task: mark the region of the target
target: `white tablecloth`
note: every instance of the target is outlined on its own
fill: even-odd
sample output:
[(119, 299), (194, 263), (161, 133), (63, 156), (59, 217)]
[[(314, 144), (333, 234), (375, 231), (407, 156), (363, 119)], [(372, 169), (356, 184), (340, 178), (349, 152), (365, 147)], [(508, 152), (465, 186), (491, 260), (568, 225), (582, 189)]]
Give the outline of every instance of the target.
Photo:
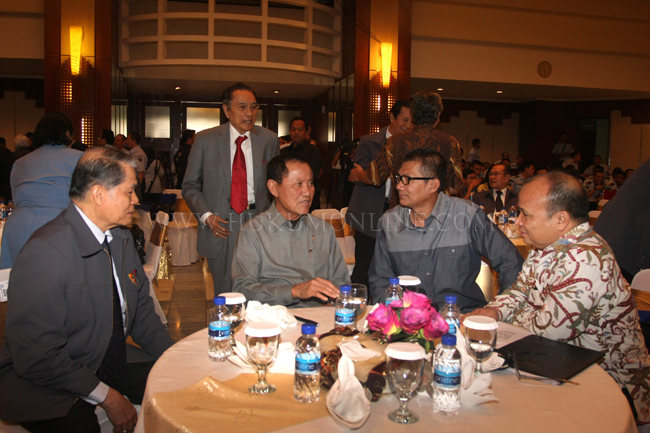
[[(555, 386), (543, 384), (526, 385), (519, 383), (513, 374), (506, 372), (493, 372), (493, 389), (500, 402), (470, 408), (462, 407), (459, 415), (449, 418), (433, 413), (432, 399), (425, 394), (420, 395), (409, 403), (409, 408), (420, 416), (420, 422), (406, 427), (399, 427), (387, 419), (387, 413), (396, 409), (398, 405), (396, 398), (389, 396), (371, 404), (371, 416), (359, 432), (376, 432), (402, 429), (417, 432), (429, 433), (433, 430), (444, 432), (492, 432), (499, 433), (521, 431), (528, 433), (543, 432), (555, 433), (560, 432), (637, 432), (633, 417), (626, 400), (615, 381), (599, 365), (594, 365), (573, 378), (581, 385), (575, 386)], [(241, 370), (229, 362), (219, 363), (209, 361), (207, 353), (207, 328), (182, 340), (168, 350), (153, 367), (148, 380), (143, 407), (145, 411), (147, 398), (155, 393), (178, 390), (192, 385), (209, 375), (220, 381), (230, 380), (240, 374)], [(345, 431), (336, 425), (329, 416), (281, 430), (287, 432), (330, 433), (334, 431)], [(316, 331), (323, 334), (333, 327), (333, 307), (294, 310), (300, 316), (316, 320), (322, 325)], [(298, 325), (282, 333), (282, 340), (295, 342), (301, 332)], [(135, 432), (144, 432), (144, 417), (140, 417)], [(243, 333), (240, 329), (236, 338), (243, 339)]]

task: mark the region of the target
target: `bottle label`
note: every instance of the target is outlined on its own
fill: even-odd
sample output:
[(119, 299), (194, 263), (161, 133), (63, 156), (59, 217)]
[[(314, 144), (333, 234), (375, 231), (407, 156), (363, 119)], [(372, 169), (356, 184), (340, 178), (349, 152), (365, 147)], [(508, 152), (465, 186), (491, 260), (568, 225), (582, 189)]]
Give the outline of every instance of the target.
[(446, 321), (449, 325), (449, 329), (448, 333), (454, 335), (456, 334), (459, 324), (459, 320), (456, 318), (447, 318)]
[(321, 358), (320, 355), (314, 354), (305, 353), (303, 354), (296, 355), (295, 364), (295, 370), (296, 374), (307, 375), (315, 375), (320, 373), (320, 369), (321, 365), (320, 362)]
[(224, 321), (214, 321), (209, 323), (209, 337), (216, 340), (220, 341), (225, 340), (230, 338), (230, 322)]
[(343, 326), (352, 325), (354, 322), (354, 311), (355, 310), (351, 309), (342, 308), (335, 311), (335, 325)]
[(387, 298), (384, 305), (389, 306), (389, 304), (395, 301), (398, 301), (399, 299), (399, 297), (395, 296), (396, 297)]
[(442, 370), (438, 369), (434, 369), (434, 381), (436, 385), (445, 388), (451, 389), (455, 389), (459, 387), (461, 383), (461, 372), (459, 371), (446, 372)]

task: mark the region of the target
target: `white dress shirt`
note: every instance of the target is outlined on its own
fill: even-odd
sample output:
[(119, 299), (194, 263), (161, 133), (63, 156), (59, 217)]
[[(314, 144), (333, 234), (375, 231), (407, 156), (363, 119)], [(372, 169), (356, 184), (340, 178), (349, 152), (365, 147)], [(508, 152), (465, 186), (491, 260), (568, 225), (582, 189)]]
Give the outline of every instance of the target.
[[(110, 245), (113, 238), (110, 230), (103, 232), (86, 216), (80, 208), (75, 205), (75, 207), (101, 246), (105, 238)], [(86, 397), (82, 397), (85, 401), (91, 404), (96, 405), (101, 403), (105, 400), (110, 388), (104, 383), (100, 381), (99, 385)], [(112, 260), (114, 280), (117, 286), (117, 291), (119, 296), (122, 313), (122, 318), (125, 332), (126, 329), (126, 324), (125, 320), (126, 308), (121, 288), (120, 281), (118, 277), (114, 261)]]

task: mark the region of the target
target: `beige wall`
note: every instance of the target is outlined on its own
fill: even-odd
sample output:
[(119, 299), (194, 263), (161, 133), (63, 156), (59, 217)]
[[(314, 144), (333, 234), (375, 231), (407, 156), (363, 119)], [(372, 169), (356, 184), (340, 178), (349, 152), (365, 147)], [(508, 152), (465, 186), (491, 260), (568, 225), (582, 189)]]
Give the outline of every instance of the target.
[[(606, 0), (573, 0), (569, 2), (550, 0), (476, 0), (470, 3), (432, 0), (413, 0), (413, 16), (412, 77), (584, 87), (593, 88), (650, 91), (650, 20), (640, 18), (650, 16), (650, 3), (646, 0), (622, 0), (614, 3)], [(551, 63), (553, 71), (550, 77), (542, 78), (537, 73), (537, 64), (544, 60)]]
[(44, 58), (44, 22), (43, 15), (44, 9), (43, 0), (0, 0), (0, 58), (40, 59)]
[(480, 138), (482, 145), (480, 152), (481, 161), (491, 163), (499, 160), (502, 152), (508, 151), (513, 163), (517, 155), (519, 139), (519, 113), (513, 113), (511, 119), (504, 119), (502, 125), (487, 125), (484, 118), (477, 117), (477, 111), (461, 111), (458, 117), (451, 116), (449, 123), (439, 123), (439, 129), (455, 137), (464, 151), (464, 159), (467, 159), (468, 154), (472, 147), (471, 143), (474, 138)]
[(616, 110), (611, 113), (610, 122), (610, 167), (613, 168), (618, 166), (624, 170), (628, 168), (636, 169), (638, 166), (650, 157), (650, 124), (631, 124), (631, 119), (628, 117), (622, 117), (620, 111)]
[(7, 149), (14, 150), (13, 138), (18, 134), (23, 134), (34, 131), (36, 125), (44, 114), (44, 108), (37, 108), (34, 99), (25, 99), (25, 92), (5, 91), (3, 98), (0, 98), (0, 126), (0, 136), (5, 138), (7, 142)]

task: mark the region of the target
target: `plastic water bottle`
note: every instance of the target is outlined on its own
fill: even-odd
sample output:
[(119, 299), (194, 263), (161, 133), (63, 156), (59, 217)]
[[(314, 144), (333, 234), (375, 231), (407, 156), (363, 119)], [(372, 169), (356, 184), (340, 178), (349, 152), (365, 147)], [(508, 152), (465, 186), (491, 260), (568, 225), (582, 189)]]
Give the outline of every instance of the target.
[(456, 304), (457, 302), (457, 296), (453, 295), (445, 295), (445, 303), (440, 312), (443, 318), (445, 319), (449, 326), (449, 334), (455, 335), (459, 327), (459, 322), (461, 315), (460, 310)]
[(387, 289), (386, 288), (385, 305), (388, 306), (392, 302), (402, 299), (403, 295), (403, 291), (399, 283), (399, 278), (395, 277), (389, 279), (389, 285)]
[(12, 213), (14, 209), (14, 205), (12, 200), (9, 200), (7, 206), (7, 218)]
[(210, 310), (209, 317), (210, 318), (209, 329), (208, 354), (213, 361), (225, 361), (232, 353), (232, 347), (230, 343), (230, 335), (231, 323), (227, 319), (229, 312), (225, 304), (227, 298), (220, 296), (214, 298), (214, 302), (215, 306)]
[(444, 415), (454, 415), (458, 414), (460, 407), (460, 394), (462, 363), (460, 352), (456, 349), (456, 335), (448, 334), (442, 335), (442, 344), (438, 346), (434, 356), (434, 377), (433, 408), (435, 413), (440, 413)]
[(319, 341), (315, 334), (316, 327), (312, 324), (302, 324), (302, 336), (297, 340), (295, 348), (295, 363), (294, 396), (295, 400), (304, 403), (311, 403), (319, 400), (320, 388), (320, 368), (321, 354)]
[(342, 285), (340, 288), (340, 293), (334, 304), (335, 310), (335, 330), (339, 331), (347, 329), (356, 330), (355, 323), (355, 311), (352, 297), (351, 296), (351, 285)]

